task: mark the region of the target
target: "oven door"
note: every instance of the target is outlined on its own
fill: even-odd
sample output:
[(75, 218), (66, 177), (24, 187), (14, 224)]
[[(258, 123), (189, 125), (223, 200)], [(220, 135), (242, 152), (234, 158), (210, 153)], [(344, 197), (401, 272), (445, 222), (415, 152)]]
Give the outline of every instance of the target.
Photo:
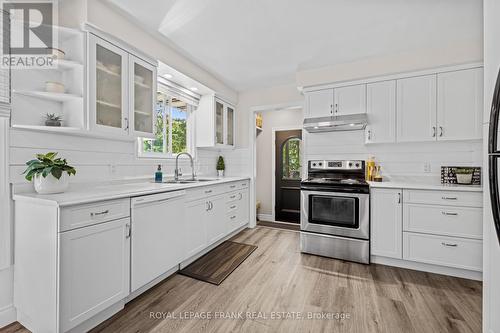
[(301, 190), (301, 230), (332, 235), (349, 237), (361, 239), (369, 239), (369, 194), (355, 193), (346, 193), (317, 191)]

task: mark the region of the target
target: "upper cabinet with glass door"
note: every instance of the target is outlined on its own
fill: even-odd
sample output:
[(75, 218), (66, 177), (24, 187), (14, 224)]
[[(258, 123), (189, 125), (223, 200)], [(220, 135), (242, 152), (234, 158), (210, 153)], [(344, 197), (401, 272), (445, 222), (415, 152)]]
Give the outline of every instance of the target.
[(234, 148), (234, 131), (235, 107), (227, 102), (220, 99), (213, 95), (205, 95), (201, 97), (199, 105), (195, 113), (196, 117), (196, 147)]
[(154, 132), (153, 126), (154, 102), (156, 87), (156, 67), (130, 53), (123, 48), (118, 46), (91, 33), (89, 37), (89, 55), (88, 59), (89, 69), (89, 95), (90, 124), (91, 130), (119, 136), (135, 136), (152, 137)]

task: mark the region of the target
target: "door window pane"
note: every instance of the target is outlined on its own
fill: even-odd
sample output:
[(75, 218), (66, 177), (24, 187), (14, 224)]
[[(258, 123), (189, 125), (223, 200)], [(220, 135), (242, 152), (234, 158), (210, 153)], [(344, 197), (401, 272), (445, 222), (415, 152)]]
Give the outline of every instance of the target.
[(289, 138), (282, 146), (282, 163), (283, 167), (282, 174), (282, 180), (297, 180), (301, 179), (300, 151), (301, 139), (297, 138)]
[(97, 43), (96, 48), (96, 120), (97, 124), (111, 127), (122, 128), (122, 107), (121, 103), (122, 99), (122, 57), (118, 54), (98, 44)]
[(233, 109), (229, 107), (227, 109), (227, 144), (229, 145), (233, 145), (234, 143), (234, 109)]

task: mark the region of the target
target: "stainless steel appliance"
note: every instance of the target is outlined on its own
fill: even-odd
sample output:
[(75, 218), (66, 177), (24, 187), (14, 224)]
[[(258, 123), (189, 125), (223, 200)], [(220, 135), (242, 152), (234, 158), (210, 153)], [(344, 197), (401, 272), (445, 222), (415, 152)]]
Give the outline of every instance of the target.
[(353, 161), (339, 160), (334, 161), (318, 160), (308, 161), (308, 179), (301, 182), (301, 231), (300, 236), (302, 252), (369, 264), (370, 255), (369, 251), (370, 247), (369, 235), (370, 231), (369, 200), (369, 186), (365, 180), (365, 162), (357, 160)]

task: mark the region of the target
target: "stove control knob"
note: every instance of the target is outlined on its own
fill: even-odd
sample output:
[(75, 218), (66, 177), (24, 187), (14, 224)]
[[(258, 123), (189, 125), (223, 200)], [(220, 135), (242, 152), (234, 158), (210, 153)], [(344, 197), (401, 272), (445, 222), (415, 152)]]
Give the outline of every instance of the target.
[(357, 164), (356, 162), (355, 167), (359, 168), (360, 164), (358, 162)]
[(322, 162), (321, 163), (320, 161), (319, 166), (322, 166)]
[(312, 166), (315, 167), (316, 165), (316, 163), (313, 163)]
[(349, 162), (348, 166), (351, 167), (352, 167), (352, 162)]

